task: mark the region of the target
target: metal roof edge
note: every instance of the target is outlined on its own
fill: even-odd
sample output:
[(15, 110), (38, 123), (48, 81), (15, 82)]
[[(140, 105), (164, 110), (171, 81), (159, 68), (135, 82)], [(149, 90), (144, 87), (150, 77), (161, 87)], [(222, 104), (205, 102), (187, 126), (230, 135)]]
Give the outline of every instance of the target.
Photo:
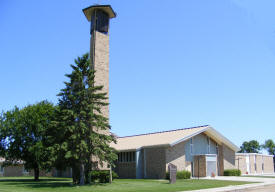
[(207, 130), (207, 128), (208, 130), (210, 126), (208, 125), (203, 129), (201, 130), (187, 136), (186, 136), (179, 140), (175, 141), (171, 143), (170, 142), (170, 146), (174, 146), (175, 145), (191, 138)]

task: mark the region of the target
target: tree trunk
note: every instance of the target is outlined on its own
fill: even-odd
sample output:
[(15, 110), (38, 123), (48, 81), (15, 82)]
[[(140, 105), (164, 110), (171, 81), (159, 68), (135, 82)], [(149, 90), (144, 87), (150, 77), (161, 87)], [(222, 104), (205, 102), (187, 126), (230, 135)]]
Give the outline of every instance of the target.
[(79, 185), (84, 185), (85, 183), (85, 176), (84, 165), (82, 162), (80, 165), (80, 178)]
[(34, 171), (34, 180), (37, 181), (39, 180), (39, 168), (35, 168)]
[(87, 164), (86, 162), (85, 169), (85, 179), (87, 184), (91, 184), (91, 173), (90, 175), (91, 171), (91, 163), (89, 160)]
[(109, 178), (109, 183), (112, 183), (112, 167), (110, 165)]
[(77, 179), (77, 175), (75, 166), (72, 167), (72, 172), (73, 184), (77, 184), (78, 183)]

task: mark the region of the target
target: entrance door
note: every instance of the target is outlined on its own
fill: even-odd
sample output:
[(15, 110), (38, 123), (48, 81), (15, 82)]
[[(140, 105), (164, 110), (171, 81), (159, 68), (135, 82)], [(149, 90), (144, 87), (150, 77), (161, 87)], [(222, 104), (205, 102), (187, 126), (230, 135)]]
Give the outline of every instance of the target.
[(206, 172), (206, 176), (210, 176), (211, 178), (212, 174), (212, 173), (216, 175), (214, 176), (217, 176), (217, 157), (215, 156), (206, 156), (206, 165), (207, 169)]
[(248, 154), (246, 157), (246, 168), (248, 175), (250, 172), (250, 162)]

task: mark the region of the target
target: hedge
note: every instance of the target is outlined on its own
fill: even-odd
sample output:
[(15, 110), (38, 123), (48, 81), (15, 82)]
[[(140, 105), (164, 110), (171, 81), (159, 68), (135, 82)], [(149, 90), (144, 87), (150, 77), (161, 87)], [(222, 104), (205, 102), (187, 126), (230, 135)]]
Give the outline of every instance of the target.
[[(92, 183), (93, 182), (94, 182), (98, 181), (100, 183), (107, 183), (109, 182), (109, 178), (110, 174), (108, 170), (94, 170), (96, 171), (92, 171), (90, 174)], [(113, 180), (119, 177), (118, 176), (115, 172), (114, 172), (112, 170), (112, 178)]]
[[(183, 170), (184, 171), (177, 171), (176, 176), (177, 179), (190, 179), (191, 177), (191, 172)], [(166, 172), (166, 179), (170, 179), (170, 175), (169, 172)]]
[(228, 169), (224, 170), (224, 176), (241, 176), (241, 171), (237, 169)]

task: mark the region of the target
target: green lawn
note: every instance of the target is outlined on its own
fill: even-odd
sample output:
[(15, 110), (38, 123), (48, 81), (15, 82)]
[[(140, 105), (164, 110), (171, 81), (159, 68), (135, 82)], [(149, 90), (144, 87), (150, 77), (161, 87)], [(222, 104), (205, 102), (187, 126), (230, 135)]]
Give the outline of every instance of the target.
[(63, 178), (42, 177), (39, 182), (35, 182), (29, 177), (2, 177), (0, 180), (0, 192), (35, 192), (33, 191), (43, 192), (47, 191), (54, 192), (137, 192), (135, 191), (144, 192), (151, 192), (155, 191), (160, 192), (172, 192), (188, 190), (192, 190), (206, 188), (221, 187), (230, 185), (234, 185), (247, 184), (247, 182), (224, 181), (212, 180), (179, 180), (174, 184), (169, 185), (168, 181), (160, 180), (145, 180), (123, 179), (118, 179), (113, 182), (113, 184), (97, 184), (86, 186), (71, 186), (71, 179)]

